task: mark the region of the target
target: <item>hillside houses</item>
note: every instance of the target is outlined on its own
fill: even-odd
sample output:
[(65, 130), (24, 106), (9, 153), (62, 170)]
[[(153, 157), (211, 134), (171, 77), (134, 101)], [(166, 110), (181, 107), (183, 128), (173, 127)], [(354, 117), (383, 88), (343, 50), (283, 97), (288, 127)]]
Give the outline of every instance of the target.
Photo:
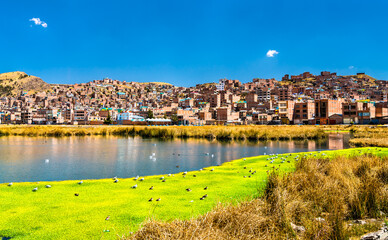
[(120, 81), (107, 78), (84, 83), (71, 85), (61, 84), (52, 84), (50, 90), (40, 92), (23, 90), (12, 96), (4, 96), (0, 98), (0, 120), (2, 124), (99, 124), (108, 123), (117, 124), (166, 125), (170, 124), (189, 125), (222, 124), (353, 124), (384, 123), (388, 122), (387, 89), (388, 85), (386, 81), (377, 80), (363, 73), (347, 76), (340, 76), (335, 73), (325, 71), (316, 76), (308, 72), (297, 75), (286, 75), (279, 81), (272, 79), (254, 79), (250, 82), (243, 83), (238, 80), (220, 79), (218, 83), (199, 84), (193, 87), (179, 87), (164, 83), (144, 83)]

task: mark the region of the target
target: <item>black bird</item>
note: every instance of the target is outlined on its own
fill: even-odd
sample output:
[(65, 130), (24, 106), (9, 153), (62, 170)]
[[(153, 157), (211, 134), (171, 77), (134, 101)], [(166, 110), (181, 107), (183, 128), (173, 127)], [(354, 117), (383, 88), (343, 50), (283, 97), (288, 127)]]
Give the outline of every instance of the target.
[(151, 198), (148, 200), (149, 202), (153, 201), (153, 198)]
[(209, 195), (206, 194), (201, 198), (205, 198)]
[(166, 179), (163, 179), (162, 182), (166, 182)]
[(160, 201), (162, 199), (160, 198), (159, 198), (155, 201)]
[(189, 188), (187, 188), (186, 191), (190, 192), (192, 190)]
[(205, 190), (209, 189), (208, 188), (207, 185), (204, 189)]
[(203, 200), (205, 198), (201, 197), (200, 200)]
[(247, 167), (244, 167), (245, 170)]
[(153, 186), (152, 185), (149, 189), (149, 190), (153, 190)]
[(196, 177), (196, 175), (193, 175), (193, 177)]
[(79, 196), (79, 194), (77, 193), (73, 194), (76, 196)]

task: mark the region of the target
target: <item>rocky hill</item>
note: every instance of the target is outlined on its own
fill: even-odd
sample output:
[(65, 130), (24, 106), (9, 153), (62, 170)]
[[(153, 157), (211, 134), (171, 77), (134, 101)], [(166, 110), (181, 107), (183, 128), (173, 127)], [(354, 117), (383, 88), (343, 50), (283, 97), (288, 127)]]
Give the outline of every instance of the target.
[(13, 96), (23, 91), (27, 91), (29, 92), (34, 91), (38, 92), (45, 91), (51, 89), (51, 86), (38, 77), (32, 76), (27, 74), (23, 72), (15, 71), (17, 72), (11, 72), (0, 74), (0, 97), (5, 96)]

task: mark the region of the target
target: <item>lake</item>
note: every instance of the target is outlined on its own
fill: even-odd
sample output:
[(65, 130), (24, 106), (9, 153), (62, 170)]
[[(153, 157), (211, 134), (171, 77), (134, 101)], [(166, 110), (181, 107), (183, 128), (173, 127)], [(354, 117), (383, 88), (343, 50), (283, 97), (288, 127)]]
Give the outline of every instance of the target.
[(96, 179), (117, 177), (126, 178), (137, 176), (164, 174), (195, 170), (202, 168), (221, 164), (235, 159), (266, 154), (340, 149), (349, 148), (350, 134), (330, 134), (327, 139), (318, 141), (273, 141), (253, 143), (249, 142), (227, 142), (211, 141), (204, 139), (173, 140), (165, 141), (153, 139), (110, 137), (80, 137), (58, 138), (0, 137), (0, 183), (9, 182), (28, 182), (66, 180)]

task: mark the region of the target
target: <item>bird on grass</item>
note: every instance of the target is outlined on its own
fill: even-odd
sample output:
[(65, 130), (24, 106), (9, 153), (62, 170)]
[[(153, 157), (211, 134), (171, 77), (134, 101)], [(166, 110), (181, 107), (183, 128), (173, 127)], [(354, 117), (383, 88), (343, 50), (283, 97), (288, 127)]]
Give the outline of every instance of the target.
[(79, 196), (79, 194), (77, 193), (73, 194), (76, 196)]
[(206, 194), (202, 197), (205, 198), (209, 195)]
[(134, 189), (136, 189), (137, 188), (137, 184), (135, 184), (135, 185), (131, 187)]
[(47, 185), (44, 187), (48, 188), (51, 188), (51, 185)]
[(209, 189), (208, 188), (207, 185), (204, 189), (205, 190)]
[(186, 191), (189, 192), (192, 190), (189, 188), (187, 188)]
[(148, 200), (149, 202), (153, 201), (153, 198), (151, 198)]
[(82, 179), (80, 182), (78, 182), (79, 185), (83, 184), (83, 183)]
[(39, 189), (37, 187), (32, 190), (34, 192), (35, 192)]
[(142, 178), (138, 181), (144, 181), (144, 178)]
[(161, 179), (159, 180), (164, 180), (164, 176), (163, 176), (159, 178)]
[(118, 183), (118, 181), (120, 180), (116, 179), (115, 178), (114, 183)]
[(136, 176), (134, 179), (135, 181), (138, 180), (139, 176)]
[(193, 177), (196, 177), (196, 175), (193, 175)]
[(214, 171), (214, 168), (213, 168), (209, 171)]
[(12, 182), (7, 185), (10, 187), (14, 184)]
[(153, 186), (152, 185), (149, 189), (149, 190), (153, 190)]
[(186, 175), (187, 173), (187, 171), (183, 172), (183, 175)]
[(166, 182), (166, 179), (163, 179), (162, 182)]
[(107, 216), (105, 219), (106, 221), (110, 220), (110, 216)]
[(155, 201), (161, 201), (161, 198), (159, 198)]

